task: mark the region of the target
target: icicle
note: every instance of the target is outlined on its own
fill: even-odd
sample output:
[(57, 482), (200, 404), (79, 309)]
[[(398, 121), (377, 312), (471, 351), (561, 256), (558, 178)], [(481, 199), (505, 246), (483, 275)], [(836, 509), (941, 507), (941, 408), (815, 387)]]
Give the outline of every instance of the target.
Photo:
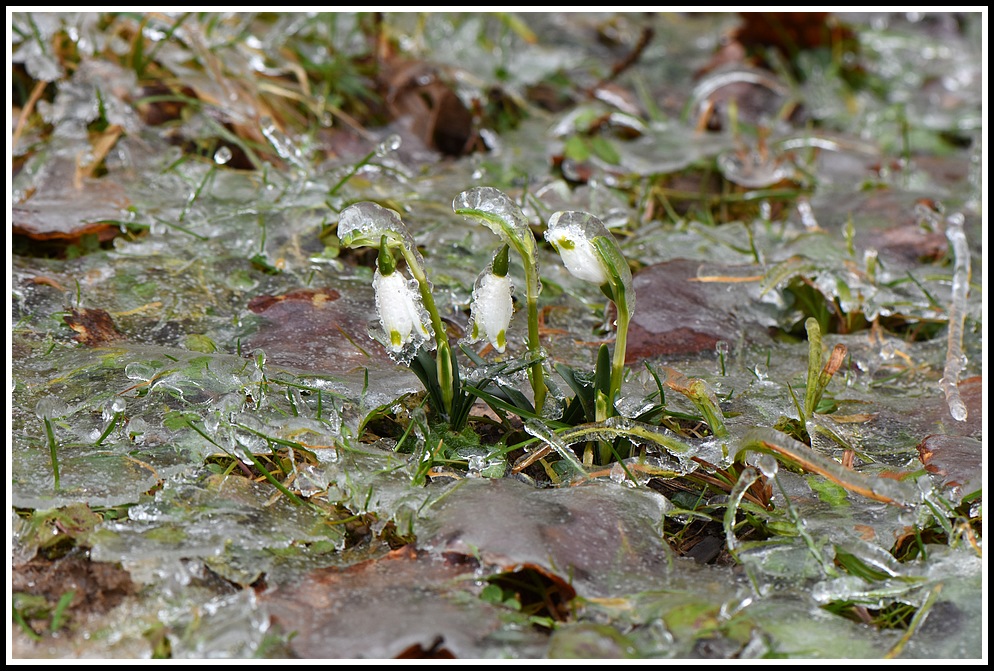
[(954, 265), (951, 302), (948, 314), (949, 323), (947, 352), (943, 377), (940, 383), (943, 389), (951, 416), (958, 421), (965, 421), (968, 415), (966, 407), (959, 394), (959, 375), (965, 366), (966, 358), (962, 350), (962, 341), (970, 273), (970, 255), (963, 227), (964, 217), (960, 212), (948, 216), (946, 235), (952, 247), (954, 258)]

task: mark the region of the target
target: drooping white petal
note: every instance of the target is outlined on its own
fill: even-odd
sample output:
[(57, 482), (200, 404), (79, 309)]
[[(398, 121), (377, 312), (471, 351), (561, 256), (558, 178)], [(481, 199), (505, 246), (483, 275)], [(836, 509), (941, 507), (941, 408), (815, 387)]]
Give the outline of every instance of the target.
[(599, 256), (588, 238), (580, 231), (567, 227), (555, 229), (551, 225), (546, 233), (546, 238), (558, 251), (568, 271), (579, 279), (602, 285), (608, 281), (608, 275)]
[(430, 336), (422, 317), (423, 309), (418, 295), (404, 276), (398, 271), (383, 276), (378, 268), (374, 274), (373, 285), (380, 322), (387, 336), (389, 349), (396, 353), (401, 351), (410, 341), (415, 340), (419, 343)]
[(489, 269), (480, 276), (473, 292), (471, 310), (473, 323), (472, 340), (487, 339), (498, 352), (504, 352), (506, 345), (506, 333), (513, 311), (512, 288), (510, 277), (506, 275), (502, 277), (493, 274)]

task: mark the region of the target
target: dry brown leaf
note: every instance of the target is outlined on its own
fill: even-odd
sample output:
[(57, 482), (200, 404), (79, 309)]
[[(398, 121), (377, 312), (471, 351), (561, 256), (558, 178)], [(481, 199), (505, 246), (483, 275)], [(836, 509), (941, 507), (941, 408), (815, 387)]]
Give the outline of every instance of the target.
[(65, 322), (76, 334), (75, 339), (82, 344), (93, 347), (101, 346), (121, 339), (122, 335), (118, 332), (110, 315), (104, 310), (97, 308), (83, 308), (79, 309), (73, 308), (70, 314), (64, 317)]

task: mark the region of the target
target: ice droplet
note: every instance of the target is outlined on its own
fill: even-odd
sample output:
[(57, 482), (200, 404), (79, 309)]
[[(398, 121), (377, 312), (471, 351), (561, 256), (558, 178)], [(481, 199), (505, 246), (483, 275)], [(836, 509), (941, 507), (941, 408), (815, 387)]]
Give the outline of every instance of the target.
[(468, 473), (472, 476), (479, 476), (481, 472), (486, 464), (486, 460), (485, 457), (478, 455), (474, 455), (467, 458)]
[(154, 367), (140, 362), (130, 362), (125, 367), (125, 376), (132, 380), (149, 381), (154, 377), (156, 372)]
[(227, 146), (220, 146), (214, 154), (214, 161), (219, 165), (225, 165), (230, 161), (233, 155), (231, 149)]
[(124, 411), (126, 406), (124, 398), (116, 397), (103, 407), (101, 414), (103, 421), (110, 421), (115, 415)]
[(390, 134), (377, 145), (376, 152), (376, 157), (382, 157), (399, 149), (402, 143), (402, 139), (400, 135), (396, 134)]
[(756, 453), (752, 461), (752, 465), (756, 467), (766, 478), (772, 478), (776, 476), (779, 465), (776, 459), (772, 455), (764, 453)]
[(49, 419), (57, 417), (62, 417), (68, 413), (68, 405), (56, 397), (49, 396), (39, 400), (35, 407), (35, 412), (38, 417), (44, 419)]
[(622, 484), (626, 480), (626, 476), (622, 468), (620, 463), (615, 463), (612, 467), (609, 476), (611, 480), (618, 484)]
[[(633, 468), (638, 463), (638, 459), (628, 459), (624, 461), (627, 467), (628, 473), (625, 472), (626, 468), (619, 462), (615, 462), (612, 466), (609, 476), (612, 481), (626, 486), (632, 488), (647, 484), (650, 480), (649, 476), (640, 470)], [(632, 477), (628, 477), (630, 473)]]

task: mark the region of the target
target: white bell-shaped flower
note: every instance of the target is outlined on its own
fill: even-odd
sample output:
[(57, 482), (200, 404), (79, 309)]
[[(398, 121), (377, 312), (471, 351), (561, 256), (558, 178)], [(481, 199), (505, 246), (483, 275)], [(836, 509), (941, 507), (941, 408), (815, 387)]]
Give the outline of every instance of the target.
[(508, 276), (498, 276), (489, 271), (481, 275), (474, 289), (471, 308), (473, 326), (470, 341), (485, 339), (499, 352), (504, 352), (506, 345), (506, 332), (513, 312), (512, 285)]
[(397, 270), (385, 275), (377, 268), (374, 274), (373, 285), (380, 322), (388, 339), (387, 347), (394, 353), (399, 353), (411, 342), (418, 344), (429, 338), (430, 334), (425, 324), (423, 316), (425, 312), (419, 296), (409, 281)]
[(571, 274), (579, 279), (591, 282), (600, 286), (608, 282), (609, 277), (603, 261), (593, 246), (590, 236), (582, 228), (575, 226), (555, 226), (558, 218), (554, 215), (545, 234), (546, 238), (559, 253), (567, 269)]
[(506, 331), (513, 313), (513, 288), (508, 273), (508, 245), (503, 245), (485, 271), (479, 276), (473, 291), (471, 306), (472, 331), (469, 339), (472, 343), (482, 339), (488, 340), (497, 351), (503, 353), (506, 346)]

